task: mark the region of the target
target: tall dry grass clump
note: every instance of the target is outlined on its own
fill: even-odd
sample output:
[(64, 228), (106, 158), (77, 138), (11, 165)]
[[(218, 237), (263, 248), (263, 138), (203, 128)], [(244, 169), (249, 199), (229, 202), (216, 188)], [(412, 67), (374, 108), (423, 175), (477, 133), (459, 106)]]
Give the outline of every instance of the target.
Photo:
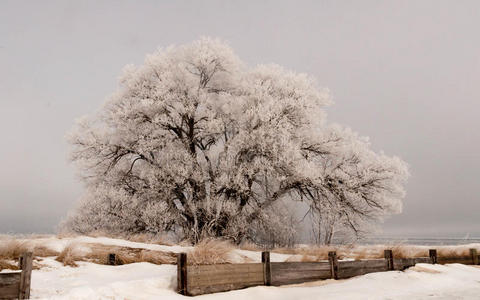
[(194, 248), (188, 252), (187, 259), (187, 263), (192, 265), (207, 264), (217, 264), (230, 263), (229, 258), (229, 253), (235, 248), (230, 242), (223, 240), (213, 239), (209, 239), (205, 239), (200, 242), (196, 244)]
[(425, 247), (410, 245), (398, 245), (391, 247), (394, 259), (395, 258), (410, 258), (425, 257), (429, 257), (429, 251)]
[(7, 260), (18, 260), (21, 255), (25, 252), (29, 251), (31, 249), (26, 241), (21, 241), (14, 239), (7, 239), (2, 241), (0, 245), (0, 259)]
[(461, 246), (441, 246), (443, 247), (438, 247), (437, 252), (437, 256), (442, 257), (469, 257), (470, 255), (470, 251), (469, 247)]
[(64, 266), (78, 267), (78, 264), (75, 262), (82, 260), (81, 256), (79, 255), (78, 254), (76, 247), (78, 245), (71, 243), (66, 246), (59, 254), (56, 259), (56, 261), (63, 263)]

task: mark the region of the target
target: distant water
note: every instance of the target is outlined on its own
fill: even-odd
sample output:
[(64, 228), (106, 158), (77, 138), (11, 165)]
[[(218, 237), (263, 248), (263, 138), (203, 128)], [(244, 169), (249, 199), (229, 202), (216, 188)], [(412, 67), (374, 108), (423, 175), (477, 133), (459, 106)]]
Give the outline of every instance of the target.
[(444, 237), (446, 238), (438, 237), (433, 238), (413, 237), (372, 237), (370, 238), (365, 238), (358, 241), (359, 244), (395, 244), (418, 245), (460, 245), (476, 243), (480, 243), (480, 238), (458, 238)]

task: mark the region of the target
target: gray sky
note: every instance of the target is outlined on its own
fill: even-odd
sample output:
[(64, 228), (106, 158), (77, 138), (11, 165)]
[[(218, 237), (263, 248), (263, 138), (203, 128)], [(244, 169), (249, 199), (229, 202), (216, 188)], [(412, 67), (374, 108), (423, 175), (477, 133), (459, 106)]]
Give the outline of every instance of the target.
[(68, 148), (64, 137), (77, 117), (95, 111), (117, 87), (117, 78), (126, 63), (141, 64), (146, 54), (161, 46), (186, 43), (204, 35), (226, 39), (241, 58), (249, 64), (277, 63), (291, 69), (316, 76), (321, 85), (331, 89), (335, 102), (328, 110), (330, 120), (344, 124), (370, 137), (375, 149), (400, 156), (410, 164), (412, 175), (408, 184), (403, 214), (390, 218), (384, 225), (385, 234), (451, 235), (480, 235), (480, 206), (478, 185), (480, 181), (480, 1), (169, 1), (0, 1), (0, 232), (51, 232), (82, 192), (82, 186), (75, 176), (75, 169), (67, 162)]

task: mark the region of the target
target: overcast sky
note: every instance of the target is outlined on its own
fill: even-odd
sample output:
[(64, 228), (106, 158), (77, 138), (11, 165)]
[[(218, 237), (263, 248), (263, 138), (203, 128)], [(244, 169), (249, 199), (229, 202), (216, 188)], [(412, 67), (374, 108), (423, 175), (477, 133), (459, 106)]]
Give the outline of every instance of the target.
[(409, 163), (411, 171), (403, 213), (393, 217), (384, 224), (384, 234), (396, 234), (480, 236), (480, 196), (480, 1), (187, 1), (0, 1), (0, 233), (53, 232), (59, 221), (75, 203), (82, 192), (82, 186), (67, 158), (69, 149), (64, 137), (76, 118), (96, 110), (117, 87), (117, 79), (123, 66), (129, 63), (141, 64), (145, 56), (159, 47), (190, 42), (201, 36), (220, 37), (228, 42), (247, 64), (276, 63), (297, 71), (314, 75), (322, 86), (329, 87), (336, 103), (328, 109), (329, 120), (347, 125), (371, 139), (374, 149), (399, 156)]

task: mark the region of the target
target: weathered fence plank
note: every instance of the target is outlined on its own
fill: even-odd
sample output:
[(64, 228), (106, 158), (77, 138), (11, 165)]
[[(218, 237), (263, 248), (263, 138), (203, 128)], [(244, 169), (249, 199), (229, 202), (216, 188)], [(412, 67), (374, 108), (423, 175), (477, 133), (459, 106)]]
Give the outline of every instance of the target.
[(417, 258), (394, 258), (393, 260), (394, 270), (399, 270), (401, 271), (411, 267), (418, 263), (431, 263), (431, 261), (432, 261), (430, 257), (421, 257)]
[(437, 263), (440, 264), (446, 264), (457, 263), (461, 264), (472, 265), (473, 264), (472, 259), (470, 256), (462, 257), (446, 257), (438, 256), (437, 259)]
[(271, 265), (272, 281), (272, 285), (279, 286), (279, 285), (300, 283), (320, 280), (327, 279), (331, 278), (331, 268), (329, 262), (272, 262)]
[(370, 260), (348, 261), (338, 261), (338, 273), (337, 278), (340, 279), (348, 278), (369, 273), (385, 271), (389, 270), (388, 269), (388, 261), (384, 259), (378, 259), (374, 260)]
[(32, 258), (33, 256), (31, 252), (27, 252), (22, 255), (19, 260), (19, 264), (20, 272), (16, 271), (7, 273), (0, 273), (0, 299), (29, 299), (30, 295), (30, 286), (32, 267)]
[(436, 249), (429, 249), (429, 257), (407, 258), (395, 258), (391, 250), (384, 250), (384, 259), (379, 259), (348, 261), (338, 261), (335, 250), (328, 253), (328, 261), (320, 262), (270, 262), (270, 252), (262, 252), (262, 263), (238, 264), (198, 265), (187, 265), (187, 257), (185, 253), (178, 254), (178, 293), (192, 296), (209, 293), (226, 291), (261, 285), (280, 285), (300, 283), (327, 279), (331, 278), (338, 279), (343, 279), (374, 272), (379, 272), (391, 270), (404, 270), (419, 263), (451, 263), (478, 264), (480, 257), (475, 249), (470, 249), (470, 257), (438, 257)]
[(15, 299), (19, 297), (20, 285), (21, 273), (19, 272), (14, 272), (10, 273), (0, 273), (0, 299)]
[(199, 265), (187, 266), (188, 279), (187, 284), (186, 295), (198, 295), (208, 293), (232, 290), (233, 289), (239, 289), (253, 286), (264, 285), (264, 264), (260, 263), (251, 263), (249, 264), (230, 264), (208, 265)]

